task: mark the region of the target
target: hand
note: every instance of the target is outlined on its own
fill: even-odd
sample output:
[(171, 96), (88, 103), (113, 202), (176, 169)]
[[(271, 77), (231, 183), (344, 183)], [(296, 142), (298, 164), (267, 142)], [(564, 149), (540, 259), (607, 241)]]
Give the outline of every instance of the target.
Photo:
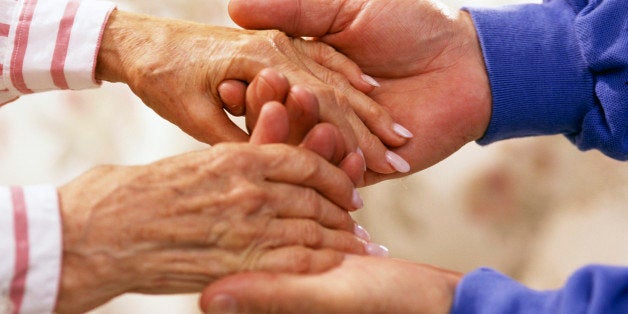
[(327, 272), (315, 275), (300, 275), (257, 273), (240, 274), (225, 278), (214, 283), (205, 289), (201, 298), (201, 309), (207, 313), (449, 313), (451, 308), (456, 287), (462, 275), (458, 273), (397, 259), (362, 256), (347, 256), (342, 265)]
[[(228, 80), (242, 81), (241, 86), (251, 81), (258, 72), (267, 67), (272, 66), (286, 77), (292, 85), (306, 85), (317, 96), (321, 109), (321, 119), (339, 126), (346, 143), (351, 151), (356, 151), (358, 146), (364, 148), (370, 168), (381, 173), (390, 173), (395, 171), (385, 158), (387, 150), (386, 145), (396, 147), (405, 144), (407, 139), (394, 132), (395, 124), (385, 110), (362, 93), (374, 89), (362, 77), (362, 72), (354, 63), (325, 44), (289, 38), (279, 31), (249, 31), (146, 16), (119, 11), (114, 11), (108, 21), (98, 55), (96, 74), (98, 79), (125, 83), (153, 110), (198, 140), (212, 144), (223, 141), (246, 141), (248, 136), (230, 121), (223, 109), (221, 98), (233, 99), (233, 93), (228, 86), (220, 88), (219, 83)], [(246, 114), (242, 109), (232, 106), (227, 102), (226, 107), (235, 115)]]
[[(408, 144), (393, 150), (411, 163), (411, 173), (426, 168), (445, 158), (467, 143), (481, 137), (487, 128), (491, 111), (491, 97), (488, 79), (476, 33), (471, 20), (466, 12), (453, 13), (446, 10), (442, 4), (428, 0), (395, 0), (391, 1), (357, 0), (330, 1), (316, 0), (292, 1), (288, 0), (230, 0), (229, 11), (234, 21), (245, 28), (256, 29), (277, 28), (292, 36), (310, 36), (321, 42), (329, 44), (352, 59), (368, 74), (375, 77), (382, 85), (368, 95), (387, 108), (394, 120), (407, 127), (414, 135)], [(365, 178), (368, 184), (405, 174), (382, 175), (370, 171)]]
[[(321, 124), (313, 127), (303, 140), (300, 149), (284, 145), (220, 144), (209, 150), (191, 153), (167, 159), (145, 166), (124, 167), (110, 166), (96, 168), (59, 189), (63, 228), (63, 249), (62, 276), (56, 311), (62, 313), (87, 311), (124, 292), (161, 293), (195, 292), (218, 278), (241, 271), (261, 270), (275, 272), (319, 272), (340, 264), (345, 253), (364, 254), (373, 245), (355, 236), (355, 223), (344, 209), (355, 209), (356, 205), (353, 184), (343, 172), (307, 149), (314, 150), (329, 159), (338, 155), (335, 150), (344, 148), (338, 132), (330, 124)], [(251, 138), (254, 143), (277, 142), (288, 136), (288, 111), (280, 103), (269, 103), (261, 111), (257, 127)], [(315, 96), (297, 89), (297, 94), (287, 97), (310, 109), (305, 111), (317, 114)], [(364, 167), (361, 158), (346, 163), (346, 158), (341, 162), (349, 165), (349, 170)]]
[[(246, 91), (246, 102), (247, 112), (246, 123), (249, 129), (254, 130), (250, 142), (258, 144), (273, 143), (286, 143), (300, 146), (313, 151), (341, 169), (350, 177), (356, 186), (363, 185), (363, 176), (366, 166), (363, 157), (357, 153), (350, 151), (343, 139), (338, 128), (328, 123), (319, 123), (319, 107), (317, 98), (306, 87), (297, 85), (291, 88), (286, 78), (272, 68), (268, 68), (261, 71), (252, 82), (250, 86)], [(267, 113), (264, 119), (260, 119), (262, 110), (272, 110), (274, 113)], [(285, 99), (285, 107), (275, 99), (278, 98)], [(260, 93), (265, 88), (273, 89), (272, 93), (267, 91)], [(268, 94), (274, 94), (276, 98), (267, 98)]]

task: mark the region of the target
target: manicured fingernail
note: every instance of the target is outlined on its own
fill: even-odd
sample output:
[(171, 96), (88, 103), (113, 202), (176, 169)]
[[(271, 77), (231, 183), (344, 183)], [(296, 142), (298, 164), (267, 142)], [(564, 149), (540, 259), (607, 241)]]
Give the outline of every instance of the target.
[(362, 199), (358, 193), (356, 189), (354, 189), (353, 192), (352, 201), (352, 205), (357, 209), (361, 209), (364, 205), (364, 203)]
[(367, 243), (366, 248), (367, 254), (374, 256), (385, 257), (390, 257), (390, 253), (388, 249), (385, 246), (374, 243)]
[(372, 77), (368, 75), (364, 74), (361, 75), (361, 76), (364, 81), (370, 85), (376, 87), (381, 87), (381, 85)]
[(387, 151), (386, 154), (386, 159), (391, 166), (397, 171), (402, 173), (406, 173), (410, 171), (410, 167), (409, 163), (400, 156), (395, 153), (391, 151)]
[(407, 129), (401, 125), (396, 123), (394, 123), (393, 126), (393, 131), (398, 135), (405, 138), (412, 138), (414, 135)]
[(357, 224), (355, 224), (354, 229), (354, 234), (360, 238), (365, 240), (366, 241), (370, 241), (371, 239), (370, 235), (369, 234), (366, 230), (366, 229), (361, 226)]
[(238, 311), (237, 304), (235, 300), (230, 296), (226, 294), (221, 294), (214, 296), (210, 303), (206, 313), (210, 314), (219, 313), (237, 313)]
[(361, 157), (363, 161), (363, 171), (366, 171), (367, 168), (366, 163), (365, 157), (363, 152), (358, 146), (357, 151), (357, 152)]

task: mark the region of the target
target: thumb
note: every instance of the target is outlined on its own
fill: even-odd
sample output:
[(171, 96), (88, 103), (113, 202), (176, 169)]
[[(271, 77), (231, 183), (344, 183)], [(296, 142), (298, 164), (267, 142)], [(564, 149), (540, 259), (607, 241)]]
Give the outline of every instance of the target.
[(208, 313), (267, 313), (271, 312), (292, 313), (303, 312), (303, 300), (315, 298), (315, 296), (308, 287), (309, 281), (303, 276), (296, 276), (284, 274), (258, 273), (244, 273), (225, 278), (214, 283), (204, 290), (200, 300), (200, 306), (203, 312)]
[[(303, 36), (320, 37), (329, 33), (333, 33), (341, 31), (336, 25), (344, 26), (348, 24), (348, 20), (339, 21), (340, 17), (351, 16), (344, 13), (346, 5), (342, 5), (342, 1), (316, 0), (303, 0), (299, 1), (287, 0), (231, 0), (228, 6), (229, 13), (234, 22), (244, 28), (251, 29), (278, 29), (292, 36)], [(360, 7), (352, 3), (351, 6)], [(353, 1), (356, 3), (362, 1)]]

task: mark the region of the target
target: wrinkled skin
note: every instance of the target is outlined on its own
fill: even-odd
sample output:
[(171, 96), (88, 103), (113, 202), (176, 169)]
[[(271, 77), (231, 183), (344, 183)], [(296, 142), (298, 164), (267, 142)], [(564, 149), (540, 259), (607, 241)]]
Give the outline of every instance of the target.
[[(356, 210), (353, 178), (361, 178), (364, 162), (356, 153), (348, 153), (339, 131), (332, 124), (315, 124), (318, 111), (316, 97), (303, 88), (295, 87), (286, 97), (295, 101), (290, 106), (299, 107), (313, 116), (299, 148), (282, 144), (260, 144), (286, 141), (288, 137), (290, 116), (283, 104), (272, 102), (261, 108), (257, 127), (251, 137), (251, 143), (218, 144), (210, 149), (180, 155), (142, 166), (102, 166), (87, 172), (59, 189), (63, 234), (62, 273), (56, 313), (74, 313), (87, 311), (125, 292), (158, 293), (197, 292), (216, 279), (242, 271), (259, 271), (301, 273), (321, 272), (341, 263), (345, 253), (364, 254), (366, 242), (354, 235), (355, 224), (346, 210)], [(261, 71), (260, 76), (268, 76), (267, 82), (279, 77), (276, 72)], [(254, 79), (251, 87), (255, 87), (259, 79)], [(278, 85), (288, 83), (280, 79)]]
[[(337, 1), (311, 0), (294, 1), (288, 0), (231, 0), (229, 6), (230, 15), (236, 23), (245, 28), (254, 29), (278, 29), (292, 36), (309, 36), (332, 46), (357, 63), (365, 73), (374, 77), (383, 85), (373, 90), (368, 96), (388, 109), (394, 120), (408, 128), (415, 135), (407, 144), (393, 150), (410, 162), (412, 173), (430, 166), (445, 158), (467, 143), (482, 137), (488, 125), (491, 112), (491, 99), (490, 88), (480, 46), (471, 20), (467, 12), (450, 12), (439, 2), (427, 0), (400, 0), (388, 1), (366, 0), (341, 0)], [(366, 176), (367, 184), (404, 175), (403, 173), (383, 174), (370, 171)]]
[(347, 256), (342, 265), (324, 273), (309, 275), (254, 273), (239, 274), (219, 280), (205, 289), (201, 298), (201, 309), (207, 313), (373, 313), (449, 313), (452, 305), (455, 288), (461, 278), (461, 274), (426, 265), (395, 259), (367, 256)]
[[(251, 31), (206, 25), (179, 20), (165, 19), (119, 11), (114, 11), (108, 21), (98, 56), (96, 75), (98, 79), (115, 82), (124, 82), (154, 111), (200, 141), (212, 144), (224, 141), (247, 141), (248, 135), (231, 122), (225, 112), (223, 106), (236, 116), (245, 114), (243, 103), (238, 107), (228, 105), (233, 98), (243, 101), (243, 90), (263, 68), (272, 67), (287, 78), (291, 85), (306, 85), (319, 101), (321, 120), (338, 126), (345, 141), (351, 151), (361, 147), (367, 157), (369, 168), (381, 173), (391, 173), (395, 171), (384, 158), (388, 146), (397, 147), (406, 143), (406, 139), (393, 131), (393, 122), (385, 109), (362, 93), (371, 91), (373, 87), (365, 82), (357, 65), (327, 45), (290, 38), (280, 31)], [(234, 81), (235, 87), (221, 87), (220, 83), (226, 80)]]

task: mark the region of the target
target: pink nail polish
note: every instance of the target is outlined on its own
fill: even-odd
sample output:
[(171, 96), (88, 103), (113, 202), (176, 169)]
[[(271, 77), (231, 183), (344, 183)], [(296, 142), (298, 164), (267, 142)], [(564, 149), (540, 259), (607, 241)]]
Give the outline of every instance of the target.
[(401, 125), (396, 123), (394, 123), (393, 126), (393, 130), (396, 134), (400, 136), (408, 139), (413, 137), (414, 135), (407, 129)]
[(406, 173), (410, 171), (410, 166), (408, 162), (400, 156), (395, 153), (391, 151), (387, 151), (386, 154), (386, 159), (391, 166), (397, 171), (402, 173)]
[(365, 228), (357, 224), (355, 224), (354, 230), (354, 234), (360, 238), (366, 241), (370, 241), (371, 239), (370, 235)]
[(365, 157), (363, 152), (358, 146), (357, 151), (357, 152), (361, 157), (363, 161), (363, 171), (366, 171), (367, 168), (366, 163)]
[(372, 77), (368, 75), (364, 74), (361, 75), (361, 76), (364, 81), (370, 85), (376, 87), (381, 87), (381, 85)]
[(369, 255), (383, 257), (390, 257), (390, 253), (388, 249), (385, 246), (374, 243), (368, 243), (366, 246), (366, 250)]
[(352, 202), (352, 206), (353, 204), (354, 208), (359, 209), (363, 208), (364, 204), (362, 199), (358, 193), (356, 189), (354, 189), (353, 191)]

